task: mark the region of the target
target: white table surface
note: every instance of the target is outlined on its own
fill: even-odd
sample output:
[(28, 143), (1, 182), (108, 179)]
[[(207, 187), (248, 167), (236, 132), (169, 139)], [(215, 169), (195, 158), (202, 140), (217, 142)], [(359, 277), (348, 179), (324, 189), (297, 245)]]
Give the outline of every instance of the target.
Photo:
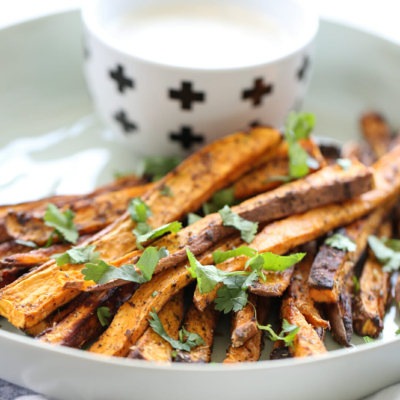
[[(314, 7), (316, 7), (322, 16), (356, 26), (371, 31), (396, 42), (400, 43), (400, 0), (303, 0), (312, 2)], [(67, 10), (81, 7), (85, 0), (0, 0), (0, 28), (31, 18), (48, 14), (59, 11)], [(370, 397), (369, 400), (395, 400), (400, 399), (400, 385), (396, 385)], [(28, 400), (43, 399), (43, 396), (27, 396), (28, 392), (23, 391), (18, 393), (25, 396), (18, 398)]]

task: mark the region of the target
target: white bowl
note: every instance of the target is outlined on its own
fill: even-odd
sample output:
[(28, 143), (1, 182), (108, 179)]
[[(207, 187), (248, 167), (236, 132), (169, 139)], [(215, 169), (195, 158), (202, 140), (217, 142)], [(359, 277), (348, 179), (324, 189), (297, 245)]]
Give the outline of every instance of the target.
[[(176, 8), (177, 12), (197, 18), (199, 3), (201, 10), (210, 11), (211, 18), (226, 8), (228, 15), (220, 17), (221, 24), (244, 20), (247, 11), (257, 18), (271, 18), (288, 36), (282, 38), (281, 45), (272, 47), (277, 41), (261, 41), (259, 45), (265, 42), (265, 49), (257, 47), (251, 51), (259, 36), (255, 35), (247, 41), (240, 35), (229, 37), (221, 48), (222, 56), (209, 44), (219, 39), (218, 33), (210, 40), (205, 36), (206, 50), (198, 38), (195, 46), (188, 46), (190, 56), (166, 58), (170, 52), (176, 51), (177, 41), (167, 42), (168, 52), (163, 51), (164, 46), (157, 42), (165, 35), (158, 35), (154, 41), (138, 49), (141, 40), (122, 40), (111, 27), (118, 19), (130, 12), (136, 18), (145, 12), (143, 7), (173, 7), (176, 0), (90, 0), (83, 9), (86, 55), (85, 71), (90, 92), (97, 110), (105, 122), (142, 154), (185, 154), (222, 136), (255, 124), (282, 125), (289, 110), (300, 104), (304, 96), (312, 61), (311, 46), (318, 28), (318, 17), (313, 8), (294, 0), (219, 0), (209, 3), (198, 0), (185, 0)], [(182, 26), (180, 31), (187, 39), (192, 37), (191, 26)], [(195, 60), (197, 48), (205, 56)], [(131, 43), (136, 43), (131, 50), (127, 49)], [(263, 30), (264, 24), (260, 22), (259, 28)], [(138, 26), (137, 20), (132, 26)]]

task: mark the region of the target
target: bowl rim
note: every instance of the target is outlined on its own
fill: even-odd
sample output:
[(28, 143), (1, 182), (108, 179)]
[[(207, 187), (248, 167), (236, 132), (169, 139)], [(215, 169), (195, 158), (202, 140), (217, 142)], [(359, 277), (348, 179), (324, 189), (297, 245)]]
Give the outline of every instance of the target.
[[(312, 21), (314, 26), (308, 27), (308, 35), (305, 35), (305, 40), (299, 42), (296, 46), (290, 47), (279, 55), (262, 62), (240, 66), (226, 67), (198, 67), (182, 66), (178, 64), (168, 63), (148, 59), (134, 54), (115, 45), (112, 39), (107, 35), (107, 31), (101, 27), (97, 20), (95, 8), (102, 0), (86, 0), (82, 6), (81, 11), (81, 15), (86, 34), (89, 34), (95, 38), (109, 50), (113, 51), (133, 60), (135, 62), (171, 70), (196, 72), (203, 73), (242, 71), (250, 70), (279, 63), (301, 52), (313, 42), (319, 30), (320, 20), (319, 14), (313, 6), (311, 1), (289, 0), (289, 3), (296, 4), (301, 7), (308, 16), (307, 21)], [(287, 0), (279, 0), (282, 2)]]

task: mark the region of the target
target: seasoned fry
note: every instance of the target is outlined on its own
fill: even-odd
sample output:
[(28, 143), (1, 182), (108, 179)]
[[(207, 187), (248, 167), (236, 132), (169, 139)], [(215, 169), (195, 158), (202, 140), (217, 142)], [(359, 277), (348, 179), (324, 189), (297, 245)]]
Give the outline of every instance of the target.
[[(371, 188), (371, 171), (355, 161), (349, 170), (344, 171), (338, 165), (325, 168), (304, 179), (293, 182), (249, 200), (236, 207), (232, 207), (232, 211), (238, 214), (247, 220), (265, 223), (293, 214), (303, 212), (318, 206), (344, 200), (358, 195)], [(153, 243), (159, 248), (165, 246), (169, 252), (169, 256), (160, 260), (155, 273), (157, 273), (186, 259), (186, 246), (196, 255), (201, 253), (218, 241), (234, 232), (234, 228), (224, 227), (220, 216), (217, 212), (206, 217), (176, 234), (171, 234)], [(66, 288), (76, 288), (80, 290), (102, 290), (103, 286), (94, 285), (90, 281), (85, 282), (80, 271), (69, 273), (67, 279), (61, 277), (65, 282)], [(114, 262), (113, 265), (118, 266), (125, 264), (136, 264), (142, 252), (136, 251)], [(124, 283), (123, 281), (115, 281), (105, 284), (108, 286), (118, 286)]]
[(294, 270), (290, 285), (288, 289), (287, 296), (293, 300), (293, 303), (309, 324), (316, 328), (322, 328), (322, 332), (325, 329), (330, 327), (328, 321), (324, 320), (321, 316), (320, 308), (311, 297), (308, 289), (307, 282), (316, 253), (316, 243), (312, 242), (307, 245), (301, 250), (307, 253), (304, 259), (294, 266)]
[(389, 126), (387, 122), (382, 115), (375, 112), (368, 112), (363, 115), (360, 120), (360, 124), (363, 135), (366, 140), (371, 147), (377, 158), (378, 158), (386, 154), (390, 147), (391, 141), (391, 131)]
[(106, 328), (102, 326), (97, 315), (97, 309), (100, 307), (107, 307), (113, 317), (121, 305), (130, 298), (137, 288), (136, 284), (130, 284), (120, 288), (106, 291), (87, 296), (78, 307), (56, 325), (41, 333), (37, 338), (44, 343), (67, 346), (68, 347), (80, 348), (100, 335)]
[[(47, 248), (41, 248), (36, 250), (32, 250), (32, 248), (28, 248), (28, 252), (23, 253), (21, 252), (8, 256), (0, 261), (0, 269), (10, 267), (16, 267), (20, 268), (25, 269), (31, 268), (49, 261), (51, 256), (57, 254), (61, 254), (72, 248), (72, 244), (65, 243), (63, 244), (55, 244)], [(85, 235), (78, 239), (78, 244), (82, 243), (90, 237), (89, 235)]]
[[(140, 359), (148, 361), (165, 362), (171, 362), (172, 358), (171, 353), (173, 349), (170, 343), (160, 336), (150, 327), (149, 327), (128, 354), (128, 358)], [(184, 312), (183, 293), (182, 289), (179, 294), (169, 301), (162, 309), (158, 316), (167, 334), (174, 339), (178, 341), (179, 335), (179, 331)]]
[[(96, 232), (104, 228), (113, 222), (125, 212), (131, 199), (142, 196), (148, 192), (153, 188), (154, 184), (148, 184), (146, 185), (126, 188), (122, 190), (99, 195), (91, 198), (78, 200), (71, 205), (66, 205), (61, 208), (62, 211), (70, 208), (75, 212), (74, 222), (80, 235)], [(54, 229), (46, 226), (43, 219), (46, 211), (41, 209), (31, 212), (16, 212), (10, 211), (5, 219), (6, 227), (9, 235), (16, 239), (28, 241), (32, 241), (41, 246), (45, 244)]]
[[(281, 137), (278, 131), (266, 128), (255, 128), (249, 133), (237, 133), (221, 139), (205, 147), (184, 161), (173, 171), (160, 180), (150, 194), (144, 197), (153, 212), (153, 216), (149, 217), (147, 222), (154, 228), (173, 221), (179, 220), (190, 211), (194, 211), (216, 191), (228, 185), (248, 170), (249, 160), (256, 159), (269, 149), (275, 147), (279, 144)], [(83, 265), (65, 265), (59, 268), (53, 262), (45, 264), (12, 285), (0, 293), (0, 313), (8, 318), (18, 327), (30, 327), (36, 325), (55, 309), (71, 300), (77, 295), (80, 291), (63, 288), (64, 284), (61, 280), (74, 271), (81, 271)], [(94, 244), (102, 259), (109, 262), (123, 256), (136, 248), (136, 237), (131, 233), (135, 225), (129, 215), (125, 215), (88, 241), (82, 245)], [(172, 197), (165, 196), (163, 190), (165, 186), (169, 186)]]
[(327, 164), (327, 165), (331, 165), (336, 164), (337, 159), (341, 158), (341, 147), (340, 145), (332, 144), (327, 144), (323, 142), (319, 144), (319, 149)]
[[(127, 355), (131, 346), (135, 345), (137, 341), (148, 327), (149, 312), (154, 308), (157, 314), (169, 300), (173, 297), (183, 288), (194, 281), (190, 274), (186, 268), (186, 263), (182, 263), (155, 276), (149, 282), (142, 284), (131, 299), (131, 300), (122, 305), (115, 317), (109, 328), (91, 348), (90, 351), (92, 352), (123, 357)], [(226, 251), (232, 249), (234, 241), (226, 240), (198, 257), (198, 261), (204, 265), (209, 264), (212, 260), (212, 252), (217, 250)], [(157, 291), (155, 297), (150, 296)]]
[[(252, 338), (248, 340), (240, 347), (236, 347), (230, 346), (225, 359), (223, 363), (254, 362), (259, 360), (263, 345), (263, 332), (257, 328), (257, 332)], [(260, 325), (266, 325), (267, 323), (270, 310), (270, 298), (257, 298), (257, 320)], [(234, 329), (235, 325), (235, 317), (233, 317), (232, 326)]]
[(10, 267), (12, 268), (8, 268), (2, 269), (0, 271), (0, 289), (1, 289), (7, 286), (23, 275), (25, 271), (20, 269), (16, 267)]
[(4, 259), (8, 257), (12, 256), (15, 254), (28, 252), (32, 250), (32, 248), (27, 246), (22, 245), (17, 243), (13, 240), (11, 240), (0, 244), (0, 269), (2, 268), (1, 264)]
[(308, 280), (308, 284), (311, 297), (314, 301), (328, 303), (334, 303), (338, 301), (342, 283), (352, 271), (355, 265), (367, 247), (367, 240), (369, 235), (374, 234), (390, 210), (390, 205), (384, 205), (369, 215), (355, 222), (340, 230), (339, 233), (348, 237), (356, 243), (357, 247), (356, 251), (352, 252), (346, 252), (330, 246), (326, 244), (322, 245), (312, 266)]
[(202, 312), (201, 312), (191, 303), (187, 312), (183, 326), (189, 332), (199, 334), (205, 342), (205, 344), (193, 347), (190, 352), (179, 351), (175, 359), (175, 362), (191, 363), (209, 363), (211, 360), (211, 352), (214, 336), (214, 331), (218, 322), (220, 311), (215, 310), (213, 304)]
[[(331, 230), (341, 226), (345, 226), (367, 214), (377, 207), (388, 202), (388, 197), (396, 197), (400, 190), (400, 147), (398, 146), (379, 160), (373, 167), (376, 186), (375, 189), (360, 196), (359, 198), (347, 201), (341, 204), (333, 204), (311, 210), (301, 215), (295, 215), (268, 225), (260, 232), (249, 246), (260, 252), (270, 252), (281, 255), (286, 253), (292, 249), (322, 236)], [(220, 269), (231, 271), (243, 270), (247, 257), (240, 256), (218, 265)], [(205, 302), (209, 304), (216, 298), (217, 287), (212, 292), (202, 295), (206, 297)], [(276, 281), (276, 277), (280, 278), (279, 274), (271, 273), (269, 280), (269, 286), (273, 287)], [(196, 305), (199, 305), (198, 299), (195, 299)]]
[(233, 347), (239, 347), (243, 345), (246, 341), (250, 339), (255, 335), (256, 335), (258, 330), (255, 316), (255, 312), (253, 306), (256, 306), (257, 302), (257, 297), (254, 295), (250, 295), (248, 299), (249, 303), (241, 310), (235, 313), (234, 314), (232, 322), (231, 345)]
[(281, 318), (287, 320), (289, 324), (300, 326), (300, 329), (293, 341), (293, 345), (294, 349), (288, 348), (294, 357), (305, 357), (313, 355), (318, 355), (328, 353), (323, 343), (314, 328), (309, 324), (301, 313), (294, 304), (293, 299), (287, 296), (282, 302), (281, 313)]
[[(391, 300), (391, 294), (390, 273), (382, 271), (382, 266), (371, 251), (364, 266), (360, 280), (360, 288), (355, 300), (353, 315), (353, 323), (354, 329), (359, 335), (368, 336), (375, 339), (383, 329), (383, 319), (385, 311)], [(390, 238), (392, 235), (392, 226), (391, 221), (387, 221), (380, 227), (379, 236)]]
[[(283, 141), (277, 150), (274, 156), (263, 165), (245, 175), (236, 182), (235, 181), (234, 188), (235, 198), (239, 199), (248, 198), (275, 188), (281, 185), (282, 181), (270, 179), (276, 177), (283, 177), (288, 176), (289, 172), (288, 147), (287, 142)], [(326, 166), (325, 160), (321, 153), (317, 144), (311, 139), (298, 141), (302, 146), (308, 153), (308, 154), (318, 162), (319, 168), (315, 169), (311, 169), (311, 173)]]
[(351, 347), (350, 341), (353, 333), (352, 316), (352, 307), (353, 281), (351, 276), (349, 276), (342, 289), (337, 303), (326, 304), (325, 307), (326, 313), (331, 325), (331, 332), (334, 339), (339, 343), (347, 347)]

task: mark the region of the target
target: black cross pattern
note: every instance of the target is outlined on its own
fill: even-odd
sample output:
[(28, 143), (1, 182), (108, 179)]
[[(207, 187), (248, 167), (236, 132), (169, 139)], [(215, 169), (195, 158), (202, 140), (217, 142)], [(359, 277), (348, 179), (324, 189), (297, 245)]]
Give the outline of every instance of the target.
[(245, 99), (250, 99), (254, 102), (253, 103), (254, 106), (258, 106), (262, 104), (262, 100), (264, 96), (272, 94), (273, 90), (273, 86), (274, 85), (270, 84), (265, 85), (264, 82), (263, 78), (256, 78), (254, 81), (254, 88), (250, 89), (243, 90), (242, 95), (242, 99), (247, 100)]
[(301, 81), (305, 79), (307, 72), (310, 66), (310, 60), (308, 56), (305, 56), (301, 67), (297, 72), (297, 77), (299, 81)]
[(192, 82), (184, 81), (181, 84), (181, 90), (171, 89), (169, 91), (169, 97), (172, 99), (181, 101), (181, 108), (185, 110), (192, 110), (192, 103), (197, 102), (205, 102), (205, 92), (195, 92), (192, 88)]
[(121, 124), (121, 126), (125, 133), (130, 133), (133, 131), (137, 130), (137, 128), (136, 124), (130, 121), (129, 120), (125, 112), (126, 111), (120, 110), (114, 115), (114, 119)]
[(133, 88), (134, 84), (133, 85), (133, 80), (124, 75), (124, 68), (122, 65), (118, 64), (116, 70), (110, 70), (109, 73), (110, 77), (116, 81), (118, 88), (119, 92), (123, 93), (126, 87), (127, 88)]
[(170, 136), (171, 140), (180, 142), (183, 149), (190, 149), (194, 143), (201, 143), (205, 140), (203, 135), (193, 133), (192, 128), (188, 126), (182, 126), (180, 132), (178, 133), (173, 133), (175, 132), (170, 133)]

